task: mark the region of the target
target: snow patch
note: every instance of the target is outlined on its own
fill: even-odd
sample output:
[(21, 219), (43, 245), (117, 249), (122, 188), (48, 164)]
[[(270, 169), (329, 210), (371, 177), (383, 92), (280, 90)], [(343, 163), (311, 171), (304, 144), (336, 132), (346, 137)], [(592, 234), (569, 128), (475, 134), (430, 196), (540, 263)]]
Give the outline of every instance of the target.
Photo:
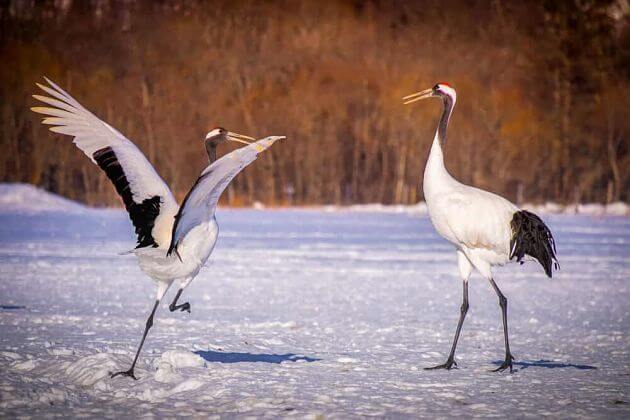
[(191, 392), (203, 386), (204, 382), (197, 379), (189, 379), (180, 383), (171, 389), (147, 388), (141, 394), (137, 395), (138, 399), (150, 402), (160, 402), (174, 395), (186, 392)]
[(358, 363), (359, 361), (358, 359), (349, 357), (341, 357), (337, 359), (338, 364), (339, 363), (343, 363), (345, 364), (352, 363)]
[(85, 211), (86, 207), (78, 203), (29, 184), (19, 183), (0, 183), (0, 212), (5, 213), (28, 213), (51, 212), (65, 212), (80, 213)]
[(176, 370), (184, 368), (205, 367), (206, 363), (202, 357), (196, 354), (187, 351), (179, 350), (165, 351), (160, 358), (156, 360), (157, 369), (153, 379), (161, 383), (173, 383), (181, 381), (184, 377)]
[(116, 357), (107, 353), (98, 353), (86, 357), (80, 358), (65, 368), (65, 374), (70, 378), (72, 382), (84, 387), (95, 387), (101, 381), (108, 381), (106, 388), (110, 380), (111, 373), (119, 371), (124, 367), (130, 365), (131, 362), (125, 358)]
[(264, 329), (273, 328), (290, 329), (294, 329), (298, 327), (297, 323), (294, 321), (280, 322), (274, 321), (272, 322), (253, 323), (249, 324), (249, 328), (254, 329)]
[(17, 370), (24, 371), (29, 371), (33, 369), (37, 366), (37, 362), (36, 361), (31, 359), (24, 362), (17, 362), (12, 365), (13, 368)]
[(627, 204), (623, 202), (616, 202), (607, 205), (605, 211), (606, 214), (610, 215), (621, 216), (625, 216), (630, 215), (630, 206)]
[[(579, 214), (595, 216), (626, 216), (630, 215), (630, 206), (623, 202), (612, 203), (607, 205), (596, 203), (570, 204), (566, 205), (553, 202), (549, 202), (542, 204), (524, 203), (520, 208), (540, 214)], [(428, 214), (428, 210), (425, 202), (421, 202), (411, 205), (387, 205), (375, 203), (344, 206), (329, 205), (320, 207), (323, 211), (330, 212), (351, 212), (374, 213), (406, 214), (413, 216), (423, 216)]]
[(420, 215), (424, 215), (428, 212), (427, 207), (425, 202), (418, 202), (420, 203), (409, 205), (390, 205), (377, 203), (361, 204), (346, 206), (341, 206), (333, 205), (323, 206), (322, 209), (327, 212), (333, 212), (344, 211), (368, 213), (390, 213), (397, 214)]
[[(17, 213), (64, 212), (81, 213), (91, 209), (84, 205), (32, 185), (21, 183), (0, 183), (0, 213)], [(527, 210), (542, 214), (581, 214), (597, 216), (609, 215), (614, 216), (630, 216), (630, 207), (627, 203), (621, 202), (611, 203), (607, 205), (596, 203), (571, 204), (567, 205), (551, 202), (541, 204), (526, 203), (519, 207)], [(331, 205), (309, 207), (313, 210), (322, 210), (326, 212), (348, 212), (405, 214), (416, 216), (422, 216), (428, 214), (426, 203), (422, 201), (415, 204), (407, 205), (389, 205), (377, 203), (361, 204), (345, 206)], [(252, 208), (258, 210), (264, 210), (266, 205), (257, 201), (253, 203)]]
[(196, 354), (192, 353), (188, 351), (178, 350), (171, 350), (163, 353), (160, 359), (160, 363), (167, 363), (174, 368), (203, 367), (205, 366), (205, 360), (200, 356)]
[(626, 216), (630, 215), (630, 207), (628, 204), (621, 202), (617, 202), (606, 205), (598, 203), (584, 203), (576, 205), (572, 204), (565, 205), (552, 202), (548, 202), (543, 204), (524, 203), (520, 208), (540, 214), (569, 214), (567, 215), (577, 214), (595, 216)]
[(6, 351), (1, 351), (0, 354), (3, 358), (7, 358), (13, 360), (18, 360), (22, 358), (23, 357), (14, 352)]

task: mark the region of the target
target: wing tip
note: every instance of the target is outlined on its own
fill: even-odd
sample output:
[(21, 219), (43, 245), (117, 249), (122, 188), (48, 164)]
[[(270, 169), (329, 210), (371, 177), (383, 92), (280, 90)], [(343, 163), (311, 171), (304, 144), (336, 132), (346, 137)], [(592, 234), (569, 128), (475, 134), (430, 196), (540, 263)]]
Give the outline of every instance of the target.
[(46, 76), (44, 74), (42, 77), (49, 86), (46, 86), (46, 85), (39, 82), (35, 82), (36, 86), (38, 86), (40, 89), (45, 90), (45, 88), (55, 87), (56, 86), (54, 82)]
[(49, 111), (53, 109), (49, 107), (35, 106), (36, 107), (31, 107), (30, 110), (36, 113), (42, 114), (49, 115)]
[(44, 80), (48, 83), (50, 87), (54, 88), (55, 90), (62, 91), (60, 87), (54, 82), (49, 78), (47, 76), (43, 75)]

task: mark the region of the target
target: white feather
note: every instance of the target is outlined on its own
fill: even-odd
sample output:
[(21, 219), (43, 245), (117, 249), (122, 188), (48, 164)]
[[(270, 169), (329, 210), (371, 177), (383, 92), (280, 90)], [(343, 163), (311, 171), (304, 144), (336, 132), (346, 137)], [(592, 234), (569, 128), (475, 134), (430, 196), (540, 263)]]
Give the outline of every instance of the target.
[(436, 135), (425, 170), (423, 187), (429, 215), (434, 226), (438, 233), (465, 253), (478, 270), (485, 271), (485, 264), (494, 265), (506, 264), (509, 260), (511, 231), (510, 222), (518, 207), (502, 197), (486, 191), (460, 183), (449, 174), (444, 165), (443, 156), (439, 140)]
[(146, 199), (156, 196), (161, 198), (160, 213), (155, 222), (152, 235), (158, 244), (162, 247), (167, 247), (170, 241), (170, 234), (174, 216), (178, 210), (178, 206), (169, 188), (143, 154), (132, 142), (119, 132), (86, 109), (66, 92), (47, 78), (50, 87), (41, 84), (37, 84), (40, 88), (51, 96), (34, 95), (35, 99), (50, 105), (46, 107), (33, 107), (32, 111), (49, 116), (44, 119), (44, 123), (54, 125), (49, 129), (54, 132), (74, 137), (74, 143), (95, 163), (93, 156), (95, 152), (106, 147), (111, 147), (115, 154), (127, 178), (134, 202), (139, 203)]
[(220, 196), (230, 182), (238, 173), (255, 160), (258, 154), (266, 149), (283, 136), (271, 136), (258, 141), (225, 155), (208, 166), (200, 175), (197, 181), (188, 194), (179, 212), (177, 223), (172, 238), (171, 246), (175, 247), (194, 228), (213, 219)]

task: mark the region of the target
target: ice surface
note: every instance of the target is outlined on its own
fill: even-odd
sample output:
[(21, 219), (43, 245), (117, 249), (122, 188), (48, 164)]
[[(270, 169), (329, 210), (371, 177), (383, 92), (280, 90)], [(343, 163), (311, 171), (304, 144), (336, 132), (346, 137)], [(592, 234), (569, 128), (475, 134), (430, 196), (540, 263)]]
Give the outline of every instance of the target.
[[(128, 368), (153, 302), (154, 284), (139, 271), (134, 257), (117, 255), (133, 247), (134, 239), (126, 213), (116, 210), (69, 210), (72, 206), (42, 212), (29, 203), (29, 210), (0, 205), (0, 416), (133, 417), (148, 414), (163, 417), (189, 415), (331, 417), (379, 416), (400, 417), (630, 417), (630, 217), (563, 215), (544, 216), (557, 238), (561, 270), (550, 281), (536, 264), (512, 265), (496, 270), (497, 282), (509, 300), (510, 335), (517, 373), (490, 373), (503, 359), (503, 342), (498, 301), (489, 285), (476, 275), (471, 280), (471, 306), (458, 349), (459, 370), (427, 372), (421, 368), (445, 361), (458, 318), (461, 295), (454, 250), (436, 235), (426, 216), (406, 212), (302, 210), (219, 210), (221, 236), (210, 263), (184, 293), (180, 302), (190, 301), (192, 314), (167, 311), (175, 290), (171, 290), (159, 310), (136, 371), (138, 382), (125, 377), (109, 378), (110, 372)], [(37, 202), (37, 193), (24, 201)]]

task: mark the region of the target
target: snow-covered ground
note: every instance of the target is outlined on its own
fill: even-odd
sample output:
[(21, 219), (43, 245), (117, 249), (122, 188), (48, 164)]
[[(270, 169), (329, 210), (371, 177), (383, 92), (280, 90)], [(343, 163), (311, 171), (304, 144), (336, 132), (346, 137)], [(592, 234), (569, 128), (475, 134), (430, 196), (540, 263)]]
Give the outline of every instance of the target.
[[(578, 204), (564, 205), (552, 202), (548, 202), (544, 204), (538, 204), (526, 203), (520, 207), (524, 209), (545, 215), (548, 214), (587, 215), (594, 216), (630, 216), (630, 206), (623, 202), (616, 202), (605, 205), (597, 203)], [(423, 201), (413, 205), (394, 205), (372, 204), (363, 204), (348, 206), (322, 206), (321, 209), (327, 211), (341, 211), (364, 212), (405, 213), (411, 215), (427, 215), (427, 206)]]
[[(133, 417), (147, 413), (159, 416), (197, 415), (312, 416), (340, 417), (391, 416), (630, 417), (630, 217), (553, 215), (544, 217), (556, 235), (562, 270), (550, 281), (536, 264), (512, 265), (496, 270), (496, 279), (508, 298), (512, 350), (517, 359), (515, 374), (489, 372), (501, 362), (504, 353), (499, 304), (490, 286), (477, 275), (471, 281), (471, 306), (458, 349), (459, 370), (427, 372), (421, 368), (445, 361), (459, 314), (461, 291), (453, 249), (435, 234), (427, 217), (404, 212), (295, 210), (223, 210), (218, 213), (221, 235), (211, 262), (183, 294), (192, 306), (192, 313), (170, 313), (166, 307), (173, 293), (172, 289), (160, 309), (137, 369), (138, 381), (122, 378), (109, 379), (109, 373), (129, 366), (152, 303), (153, 283), (139, 271), (134, 257), (117, 255), (134, 245), (126, 213), (116, 210), (92, 210), (36, 192), (17, 207), (14, 187), (0, 193), (0, 417), (32, 415)], [(49, 210), (40, 212), (37, 201)]]

